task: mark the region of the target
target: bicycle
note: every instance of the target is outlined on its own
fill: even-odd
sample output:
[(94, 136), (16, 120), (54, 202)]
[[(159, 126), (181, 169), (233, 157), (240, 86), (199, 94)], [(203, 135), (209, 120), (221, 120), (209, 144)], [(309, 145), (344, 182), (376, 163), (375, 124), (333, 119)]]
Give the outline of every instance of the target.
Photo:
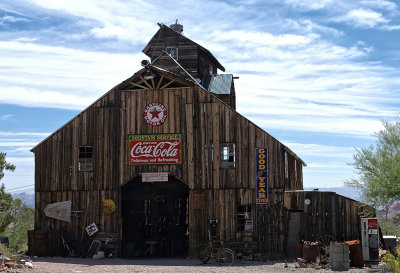
[(207, 244), (199, 246), (198, 251), (198, 256), (200, 260), (204, 263), (208, 262), (210, 258), (215, 259), (216, 259), (220, 266), (231, 266), (234, 262), (234, 251), (228, 248), (223, 248), (222, 245), (223, 244), (221, 236), (215, 236), (212, 241), (211, 239)]

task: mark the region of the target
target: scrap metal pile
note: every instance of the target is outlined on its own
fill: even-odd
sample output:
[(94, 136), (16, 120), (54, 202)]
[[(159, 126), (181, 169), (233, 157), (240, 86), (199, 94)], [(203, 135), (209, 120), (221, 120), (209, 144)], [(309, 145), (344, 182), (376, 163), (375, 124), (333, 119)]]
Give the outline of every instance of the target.
[(25, 258), (22, 256), (16, 256), (12, 258), (5, 257), (1, 258), (0, 259), (1, 262), (0, 267), (0, 272), (22, 272), (21, 269), (27, 269), (25, 268), (33, 269), (33, 265), (32, 261), (28, 258), (23, 259)]
[(330, 268), (338, 270), (347, 270), (351, 267), (356, 267), (360, 268), (364, 266), (364, 262), (362, 254), (361, 241), (355, 240), (354, 241), (340, 242), (332, 241), (328, 244), (324, 244), (320, 242), (309, 242), (307, 241), (302, 244), (297, 244), (295, 249), (297, 261), (298, 263), (297, 268)]

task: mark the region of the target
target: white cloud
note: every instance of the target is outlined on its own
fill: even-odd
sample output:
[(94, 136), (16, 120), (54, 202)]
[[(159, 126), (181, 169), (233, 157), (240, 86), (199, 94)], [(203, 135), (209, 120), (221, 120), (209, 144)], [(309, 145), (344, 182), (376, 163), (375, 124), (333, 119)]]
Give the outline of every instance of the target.
[(396, 4), (390, 1), (382, 0), (364, 0), (359, 3), (366, 6), (367, 6), (371, 8), (383, 9), (384, 10), (392, 11), (396, 10), (397, 6)]
[(8, 157), (6, 158), (7, 162), (9, 162), (15, 165), (17, 165), (19, 163), (34, 163), (34, 158), (32, 157), (22, 157), (24, 158), (18, 157)]
[(10, 16), (6, 15), (1, 18), (0, 19), (0, 25), (6, 23), (11, 23), (24, 22), (28, 22), (31, 21), (25, 18), (12, 16)]
[(0, 120), (9, 120), (14, 117), (14, 115), (8, 114), (4, 115), (0, 115)]
[(361, 27), (372, 28), (380, 24), (387, 23), (391, 20), (386, 19), (382, 14), (368, 9), (354, 9), (352, 10), (351, 10), (345, 15), (341, 17), (336, 18), (335, 21), (341, 22), (345, 22), (350, 25), (354, 25), (356, 27)]
[(29, 132), (8, 132), (0, 131), (0, 136), (16, 137), (17, 136), (25, 136), (29, 137), (36, 136), (46, 137), (51, 133), (47, 133)]
[(343, 31), (341, 31), (332, 27), (325, 26), (312, 21), (313, 20), (307, 19), (299, 19), (295, 20), (291, 18), (287, 18), (289, 19), (285, 19), (285, 22), (286, 26), (294, 31), (304, 32), (309, 33), (322, 33), (336, 37), (343, 35)]
[(2, 91), (0, 97), (0, 102), (28, 106), (50, 107), (68, 109), (82, 109), (86, 107), (107, 91), (136, 72), (140, 67), (140, 61), (146, 57), (142, 53), (130, 54), (118, 54), (86, 51), (56, 46), (41, 45), (27, 42), (3, 41), (0, 45), (0, 54), (2, 61), (0, 65), (0, 87)]
[(381, 26), (380, 29), (385, 30), (391, 31), (396, 30), (400, 30), (400, 25), (383, 25), (385, 26)]
[[(282, 142), (292, 150), (296, 151), (296, 153), (304, 157), (305, 156), (309, 157), (312, 156), (324, 157), (337, 158), (351, 158), (355, 151), (353, 147), (332, 146), (310, 143), (302, 143), (286, 142), (284, 141)], [(342, 160), (338, 163), (343, 164)], [(322, 163), (317, 163), (320, 164)]]
[(289, 5), (293, 6), (295, 8), (299, 8), (303, 10), (318, 10), (326, 8), (336, 1), (330, 0), (321, 0), (317, 1), (313, 0), (304, 0), (300, 1), (294, 0), (285, 0), (284, 2)]
[(25, 37), (22, 37), (15, 39), (15, 41), (20, 42), (34, 42), (38, 40), (37, 38)]

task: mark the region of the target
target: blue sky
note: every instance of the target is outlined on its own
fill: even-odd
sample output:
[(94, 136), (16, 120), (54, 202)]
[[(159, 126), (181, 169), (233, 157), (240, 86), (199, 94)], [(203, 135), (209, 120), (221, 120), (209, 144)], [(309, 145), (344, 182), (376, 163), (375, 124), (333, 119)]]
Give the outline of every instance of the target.
[(30, 149), (114, 86), (140, 69), (140, 61), (147, 58), (141, 51), (158, 29), (157, 22), (172, 24), (177, 18), (184, 27), (184, 34), (210, 50), (227, 70), (225, 71), (241, 78), (235, 82), (237, 97), (237, 110), (289, 147), (308, 164), (304, 169), (304, 187), (334, 187), (343, 185), (343, 180), (354, 175), (350, 165), (355, 147), (368, 146), (374, 142), (373, 133), (381, 128), (380, 119), (392, 119), (398, 115), (400, 78), (400, 9), (397, 2), (382, 0), (350, 1), (346, 0), (214, 1), (119, 1), (71, 0), (67, 1), (33, 0), (2, 0), (0, 7), (0, 151), (7, 152), (8, 160), (17, 166), (15, 173), (7, 173), (2, 182), (10, 189), (33, 184), (34, 160)]

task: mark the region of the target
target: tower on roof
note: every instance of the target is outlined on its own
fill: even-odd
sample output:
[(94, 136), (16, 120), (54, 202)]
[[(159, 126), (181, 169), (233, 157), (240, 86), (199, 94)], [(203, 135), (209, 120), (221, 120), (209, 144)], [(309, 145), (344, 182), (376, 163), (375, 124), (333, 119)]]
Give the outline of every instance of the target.
[[(235, 94), (233, 80), (233, 76), (227, 77), (218, 77), (218, 69), (225, 72), (225, 69), (209, 50), (200, 45), (183, 35), (183, 25), (176, 22), (169, 27), (161, 23), (158, 24), (160, 28), (144, 48), (143, 51), (151, 60), (152, 64), (169, 71), (178, 74), (179, 69), (174, 61), (170, 57), (176, 61), (195, 79), (206, 89), (221, 99), (235, 109)], [(222, 86), (226, 87), (225, 90), (221, 91)], [(232, 79), (229, 83), (225, 80)], [(218, 89), (218, 92), (213, 92)], [(165, 52), (169, 55), (168, 57)]]
[(171, 24), (170, 27), (173, 30), (179, 33), (179, 34), (183, 34), (183, 25), (179, 24), (178, 25), (178, 20), (177, 18), (175, 24)]

